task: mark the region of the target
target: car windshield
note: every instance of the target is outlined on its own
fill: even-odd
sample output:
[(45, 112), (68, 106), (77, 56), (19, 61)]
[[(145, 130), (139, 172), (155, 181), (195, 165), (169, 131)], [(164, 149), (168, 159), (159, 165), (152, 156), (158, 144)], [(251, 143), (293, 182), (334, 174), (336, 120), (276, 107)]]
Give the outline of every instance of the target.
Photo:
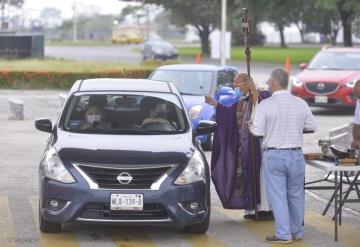
[(308, 69), (312, 69), (333, 70), (360, 70), (360, 53), (341, 52), (322, 52), (315, 56), (315, 57), (311, 62), (308, 67)]
[(209, 71), (187, 71), (173, 70), (175, 71), (167, 70), (159, 70), (154, 72), (150, 79), (156, 80), (173, 82), (179, 90), (181, 94), (196, 95), (211, 95), (213, 88), (213, 72)]
[(138, 134), (142, 135), (161, 134), (175, 134), (187, 132), (186, 116), (179, 100), (177, 96), (172, 94), (153, 93), (141, 94), (108, 94), (98, 93), (88, 94), (78, 93), (73, 96), (65, 114), (63, 129), (67, 131), (81, 133), (123, 134), (128, 135), (134, 135)]

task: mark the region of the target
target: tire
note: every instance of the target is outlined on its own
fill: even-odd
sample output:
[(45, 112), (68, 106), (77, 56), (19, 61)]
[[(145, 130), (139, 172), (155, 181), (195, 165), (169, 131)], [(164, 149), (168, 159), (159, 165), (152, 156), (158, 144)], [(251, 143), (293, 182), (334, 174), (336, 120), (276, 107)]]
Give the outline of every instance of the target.
[(46, 233), (56, 233), (61, 232), (62, 226), (61, 228), (61, 223), (56, 223), (50, 222), (43, 218), (40, 211), (40, 206), (39, 208), (39, 228), (41, 232)]
[(202, 147), (204, 151), (210, 151), (212, 150), (213, 142), (213, 138), (214, 134), (212, 133), (211, 133), (207, 135), (209, 136), (208, 137), (206, 143), (202, 144)]

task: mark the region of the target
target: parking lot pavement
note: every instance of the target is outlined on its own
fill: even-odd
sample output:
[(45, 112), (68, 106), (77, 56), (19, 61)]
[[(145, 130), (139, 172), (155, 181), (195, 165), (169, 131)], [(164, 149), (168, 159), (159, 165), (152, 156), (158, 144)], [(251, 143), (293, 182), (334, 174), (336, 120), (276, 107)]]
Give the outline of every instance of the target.
[[(41, 234), (38, 229), (38, 186), (37, 177), (38, 165), (48, 134), (40, 132), (35, 130), (33, 120), (37, 117), (49, 116), (55, 121), (59, 106), (58, 91), (0, 91), (0, 169), (0, 246), (67, 246), (120, 246), (124, 247), (135, 246), (228, 246), (271, 246), (263, 241), (265, 236), (273, 233), (273, 222), (256, 222), (243, 220), (243, 210), (223, 210), (213, 187), (212, 189), (212, 205), (211, 224), (208, 234), (202, 235), (194, 235), (186, 234), (172, 228), (150, 227), (130, 227), (107, 225), (66, 224), (64, 230), (61, 234)], [(333, 223), (328, 215), (322, 217), (321, 212), (325, 205), (321, 197), (326, 199), (328, 195), (324, 192), (319, 198), (309, 194), (306, 195), (305, 239), (292, 244), (294, 246), (315, 246), (319, 247), (332, 246), (359, 246), (360, 240), (360, 217), (358, 213), (345, 210), (343, 214), (343, 224), (340, 228), (338, 244), (333, 241)], [(335, 119), (333, 114), (320, 109), (314, 109), (318, 123), (320, 127), (329, 128), (349, 122), (352, 118), (351, 114), (337, 113)], [(8, 111), (7, 97), (16, 97), (25, 101), (25, 121), (7, 121)], [(310, 150), (316, 149), (316, 139), (329, 131), (320, 129), (320, 133), (305, 136), (305, 149)], [(307, 169), (306, 177), (322, 177), (324, 173), (311, 169)], [(211, 153), (207, 151), (206, 156), (210, 159)], [(354, 211), (360, 211), (354, 206)]]

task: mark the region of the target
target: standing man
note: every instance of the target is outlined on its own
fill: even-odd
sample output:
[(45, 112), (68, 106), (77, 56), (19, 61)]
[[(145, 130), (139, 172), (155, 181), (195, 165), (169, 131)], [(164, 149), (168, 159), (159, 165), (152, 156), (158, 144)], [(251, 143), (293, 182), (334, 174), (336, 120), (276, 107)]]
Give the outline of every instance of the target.
[(360, 80), (357, 80), (357, 81), (354, 86), (353, 91), (354, 96), (358, 99), (357, 100), (355, 112), (355, 118), (353, 124), (353, 129), (352, 133), (353, 139), (351, 146), (354, 148), (359, 149), (360, 147)]
[(303, 224), (305, 207), (304, 204), (304, 187), (305, 165), (303, 154), (301, 149), (303, 144), (303, 131), (315, 131), (316, 127), (315, 120), (306, 102), (299, 98), (294, 96), (287, 90), (289, 77), (286, 71), (282, 69), (274, 69), (271, 74), (270, 78), (267, 82), (269, 88), (273, 93), (271, 97), (262, 101), (257, 108), (253, 122), (251, 125), (251, 132), (256, 136), (263, 136), (263, 141), (262, 146), (264, 150), (263, 159), (265, 185), (270, 205), (274, 213), (276, 232), (274, 236), (266, 237), (267, 242), (290, 243), (294, 240), (299, 240), (303, 238), (304, 232)]
[(273, 220), (273, 215), (269, 207), (263, 182), (261, 178), (262, 169), (261, 168), (261, 147), (259, 138), (254, 137), (249, 133), (248, 123), (251, 119), (253, 110), (261, 100), (267, 98), (271, 95), (269, 91), (256, 89), (254, 82), (247, 74), (243, 73), (235, 76), (235, 87), (240, 89), (240, 91), (244, 96), (227, 106), (217, 102), (210, 96), (205, 96), (205, 102), (216, 107), (216, 121), (218, 125), (214, 135), (214, 142), (211, 163), (211, 175), (217, 192), (221, 200), (223, 207), (229, 209), (245, 209), (245, 219), (255, 219), (255, 206), (259, 213), (258, 216), (259, 220)]

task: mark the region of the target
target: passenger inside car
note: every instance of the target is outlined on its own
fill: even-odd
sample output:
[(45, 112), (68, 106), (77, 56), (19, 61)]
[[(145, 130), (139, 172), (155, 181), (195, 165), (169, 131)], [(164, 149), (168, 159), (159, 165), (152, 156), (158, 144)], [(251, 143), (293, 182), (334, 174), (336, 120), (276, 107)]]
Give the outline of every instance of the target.
[(81, 129), (84, 130), (106, 129), (108, 129), (110, 128), (110, 124), (106, 122), (103, 121), (103, 116), (102, 109), (100, 109), (100, 107), (96, 105), (93, 105), (89, 106), (85, 113), (84, 122), (84, 123)]

